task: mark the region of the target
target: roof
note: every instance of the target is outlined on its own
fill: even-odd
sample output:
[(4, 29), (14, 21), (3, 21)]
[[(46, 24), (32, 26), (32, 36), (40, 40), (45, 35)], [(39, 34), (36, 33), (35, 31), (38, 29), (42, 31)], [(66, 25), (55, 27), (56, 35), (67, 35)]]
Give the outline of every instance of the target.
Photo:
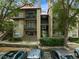
[(40, 58), (40, 51), (41, 53), (40, 49), (33, 49), (29, 52), (28, 53), (27, 58)]
[(22, 6), (21, 9), (40, 9), (42, 8), (36, 7), (35, 7), (31, 4), (26, 4)]
[(53, 48), (52, 51), (56, 51), (57, 53), (61, 55), (65, 55), (69, 53), (67, 49), (63, 48)]
[(44, 15), (48, 16), (50, 14), (46, 13), (43, 13), (43, 12), (39, 15)]
[(25, 6), (20, 9), (40, 9), (42, 8), (32, 7), (27, 7)]
[(41, 14), (39, 15), (44, 15), (48, 16), (48, 14)]

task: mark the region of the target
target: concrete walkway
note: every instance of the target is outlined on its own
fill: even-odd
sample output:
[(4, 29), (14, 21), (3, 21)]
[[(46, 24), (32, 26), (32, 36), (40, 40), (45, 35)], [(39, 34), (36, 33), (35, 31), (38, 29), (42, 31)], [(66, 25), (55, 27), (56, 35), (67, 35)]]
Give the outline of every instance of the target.
[(41, 49), (49, 51), (48, 50), (55, 48), (65, 48), (70, 51), (73, 51), (74, 49), (79, 47), (79, 44), (77, 43), (72, 42), (68, 42), (68, 47), (62, 46), (55, 46), (51, 47), (47, 46), (40, 46)]
[[(66, 48), (65, 46), (56, 46), (52, 47), (46, 46), (41, 46), (39, 45), (39, 41), (27, 41), (15, 42), (2, 41), (0, 41), (0, 46), (4, 47), (2, 46), (7, 47), (37, 47), (37, 46), (42, 49), (45, 50), (49, 50), (53, 48), (57, 48), (61, 47)], [(79, 47), (79, 44), (77, 43), (72, 42), (68, 42), (68, 47), (70, 50), (74, 50), (74, 49)]]
[(0, 46), (6, 46), (4, 45), (9, 46), (13, 46), (20, 47), (20, 46), (24, 47), (37, 46), (39, 45), (39, 41), (30, 42), (26, 41), (16, 42), (12, 42), (4, 41), (0, 41)]
[(68, 47), (72, 50), (76, 49), (74, 48), (79, 48), (79, 44), (77, 43), (72, 42), (68, 42)]

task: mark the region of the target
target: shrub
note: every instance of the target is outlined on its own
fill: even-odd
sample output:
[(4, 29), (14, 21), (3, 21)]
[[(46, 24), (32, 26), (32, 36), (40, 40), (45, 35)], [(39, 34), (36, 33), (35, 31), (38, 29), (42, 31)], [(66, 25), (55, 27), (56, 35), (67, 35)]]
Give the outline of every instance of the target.
[(14, 42), (22, 41), (22, 38), (11, 38), (13, 37), (9, 38), (9, 41)]
[(78, 41), (79, 39), (79, 38), (75, 38), (69, 37), (69, 41), (72, 42)]
[(41, 39), (40, 40), (41, 45), (46, 46), (64, 46), (64, 39), (62, 38), (57, 39), (59, 38), (43, 38)]
[(6, 31), (11, 32), (13, 29), (13, 25), (14, 27), (13, 21), (10, 21), (6, 20), (4, 21), (0, 21), (0, 31)]

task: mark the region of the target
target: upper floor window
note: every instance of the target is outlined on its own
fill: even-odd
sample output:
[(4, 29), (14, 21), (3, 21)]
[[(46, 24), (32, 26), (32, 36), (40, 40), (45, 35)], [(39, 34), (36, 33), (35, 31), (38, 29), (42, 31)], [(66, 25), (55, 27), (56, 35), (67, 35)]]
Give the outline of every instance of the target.
[(30, 30), (35, 30), (36, 26), (36, 22), (34, 21), (27, 21), (25, 27), (25, 29)]
[(36, 10), (27, 10), (26, 13), (26, 18), (30, 19), (31, 20), (35, 20), (37, 12), (36, 14)]
[(20, 12), (16, 14), (16, 17), (22, 17), (23, 19), (24, 15), (24, 12)]

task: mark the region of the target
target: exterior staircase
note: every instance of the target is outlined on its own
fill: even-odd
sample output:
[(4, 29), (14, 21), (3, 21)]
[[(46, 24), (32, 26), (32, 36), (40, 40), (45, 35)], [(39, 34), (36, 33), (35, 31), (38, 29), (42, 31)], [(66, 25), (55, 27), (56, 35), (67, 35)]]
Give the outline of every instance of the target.
[(0, 30), (0, 40), (1, 42), (6, 35), (7, 35), (6, 31), (2, 32)]

